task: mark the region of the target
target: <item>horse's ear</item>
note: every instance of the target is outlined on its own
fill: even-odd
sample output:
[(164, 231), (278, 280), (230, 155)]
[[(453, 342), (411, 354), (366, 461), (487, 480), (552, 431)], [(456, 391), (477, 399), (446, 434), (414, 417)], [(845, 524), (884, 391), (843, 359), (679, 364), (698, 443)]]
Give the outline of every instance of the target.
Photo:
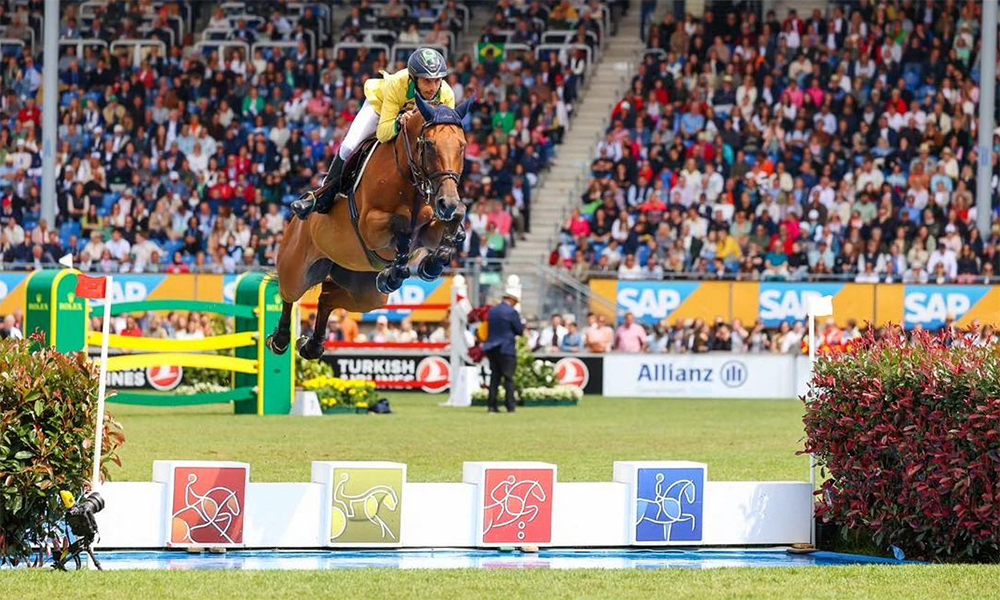
[(424, 119), (425, 123), (433, 123), (435, 113), (432, 107), (424, 100), (418, 91), (415, 96), (416, 105)]
[(463, 102), (455, 109), (460, 119), (464, 119), (471, 105), (475, 101), (476, 97), (474, 95), (469, 98)]

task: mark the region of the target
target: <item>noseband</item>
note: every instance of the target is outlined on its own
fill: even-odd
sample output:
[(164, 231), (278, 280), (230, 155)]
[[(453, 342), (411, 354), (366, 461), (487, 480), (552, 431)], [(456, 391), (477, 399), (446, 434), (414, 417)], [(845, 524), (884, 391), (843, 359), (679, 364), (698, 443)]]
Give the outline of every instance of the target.
[(433, 145), (433, 142), (425, 137), (425, 132), (429, 129), (436, 126), (457, 126), (453, 123), (437, 123), (425, 121), (421, 128), (420, 133), (416, 141), (417, 145), (416, 158), (414, 155), (407, 127), (402, 127), (400, 133), (406, 153), (406, 160), (410, 175), (406, 174), (400, 164), (397, 147), (394, 143), (394, 157), (397, 169), (401, 176), (412, 184), (417, 191), (424, 204), (430, 204), (433, 196), (437, 193), (445, 180), (452, 180), (458, 185), (460, 181), (461, 173), (451, 170), (440, 170), (427, 172), (425, 145)]

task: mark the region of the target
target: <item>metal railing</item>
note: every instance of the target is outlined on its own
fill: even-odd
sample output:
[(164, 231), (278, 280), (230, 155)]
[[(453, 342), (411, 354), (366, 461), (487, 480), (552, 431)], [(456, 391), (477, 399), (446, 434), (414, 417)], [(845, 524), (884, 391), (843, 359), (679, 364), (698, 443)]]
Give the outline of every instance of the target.
[(522, 288), (523, 313), (529, 318), (545, 318), (552, 314), (570, 313), (583, 315), (595, 309), (613, 313), (616, 308), (612, 302), (602, 296), (593, 294), (589, 287), (577, 280), (568, 272), (531, 260), (493, 259), (468, 260), (458, 271), (466, 277), (469, 285), (470, 301), (476, 306), (499, 301), (507, 278), (511, 275), (520, 276)]

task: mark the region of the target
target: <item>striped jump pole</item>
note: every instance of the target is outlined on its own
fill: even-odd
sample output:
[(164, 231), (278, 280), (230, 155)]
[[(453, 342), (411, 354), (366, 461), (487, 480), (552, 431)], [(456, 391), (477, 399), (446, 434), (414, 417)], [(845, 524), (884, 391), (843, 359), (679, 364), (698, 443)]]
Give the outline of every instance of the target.
[[(166, 366), (213, 369), (232, 372), (232, 388), (226, 391), (171, 396), (169, 392), (148, 393), (120, 391), (110, 398), (110, 402), (157, 406), (173, 406), (233, 402), (236, 414), (289, 414), (295, 391), (295, 347), (282, 355), (276, 355), (267, 348), (264, 340), (280, 318), (282, 305), (276, 280), (263, 273), (249, 272), (240, 276), (236, 283), (234, 304), (189, 300), (149, 300), (133, 302), (112, 302), (110, 313), (114, 316), (134, 313), (168, 311), (200, 312), (234, 318), (236, 332), (197, 340), (174, 340), (111, 335), (109, 347), (124, 352), (108, 358), (108, 372)], [(74, 295), (79, 271), (73, 269), (35, 271), (27, 282), (26, 332), (43, 332), (46, 345), (65, 353), (87, 351), (89, 345), (100, 345), (100, 334), (88, 331), (90, 314), (94, 307)], [(232, 356), (212, 352), (232, 350)], [(115, 289), (109, 292), (114, 299)]]

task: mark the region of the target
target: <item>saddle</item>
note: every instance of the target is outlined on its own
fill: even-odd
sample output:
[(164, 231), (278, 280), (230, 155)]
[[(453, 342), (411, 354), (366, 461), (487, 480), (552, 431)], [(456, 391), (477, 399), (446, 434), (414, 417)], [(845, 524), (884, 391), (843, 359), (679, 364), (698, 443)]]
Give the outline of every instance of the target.
[(377, 137), (371, 137), (364, 140), (358, 147), (344, 166), (344, 168), (341, 179), (341, 189), (335, 191), (338, 193), (345, 193), (344, 190), (355, 190), (361, 179), (370, 158), (378, 144)]

